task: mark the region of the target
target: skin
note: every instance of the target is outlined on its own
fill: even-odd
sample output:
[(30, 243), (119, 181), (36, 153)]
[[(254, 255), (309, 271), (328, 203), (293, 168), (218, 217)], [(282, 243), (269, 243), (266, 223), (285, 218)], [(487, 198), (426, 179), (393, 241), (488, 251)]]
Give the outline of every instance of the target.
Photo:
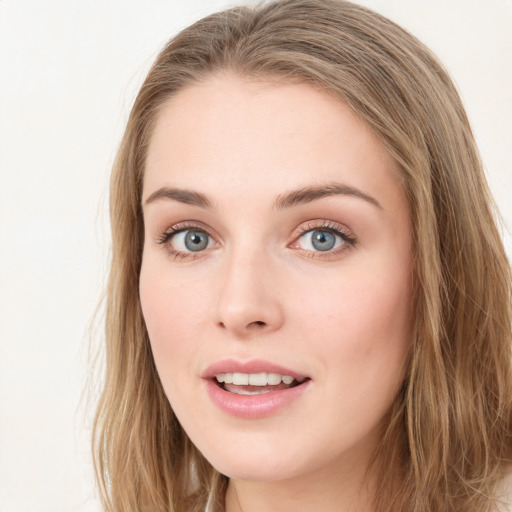
[[(140, 281), (140, 298), (157, 369), (168, 399), (188, 435), (214, 467), (231, 478), (226, 499), (227, 512), (274, 510), (371, 511), (373, 476), (365, 472), (401, 383), (411, 335), (411, 232), (409, 206), (394, 163), (380, 142), (346, 104), (308, 85), (264, 83), (229, 75), (218, 75), (178, 92), (160, 111), (148, 151), (143, 188), (145, 241)], [(306, 391), (296, 400), (269, 417), (254, 419), (234, 417), (220, 410), (209, 398), (201, 375), (208, 366), (227, 357), (239, 360), (265, 359), (310, 377)], [(334, 193), (288, 207), (274, 203), (290, 191), (339, 183), (362, 194)], [(161, 243), (170, 228), (182, 229), (191, 222), (210, 236), (207, 249), (189, 253), (178, 235)], [(164, 187), (191, 190), (206, 196), (212, 204), (207, 208), (152, 194)], [(335, 250), (317, 251), (309, 238), (314, 229), (339, 229), (354, 240), (354, 244), (337, 235)]]

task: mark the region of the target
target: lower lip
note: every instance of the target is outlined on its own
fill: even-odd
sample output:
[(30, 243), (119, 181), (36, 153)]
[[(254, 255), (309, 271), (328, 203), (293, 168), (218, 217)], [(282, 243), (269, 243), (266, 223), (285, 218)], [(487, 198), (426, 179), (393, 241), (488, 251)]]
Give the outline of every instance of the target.
[(254, 395), (240, 395), (226, 391), (220, 387), (212, 379), (205, 380), (208, 394), (213, 403), (223, 411), (233, 416), (253, 419), (266, 417), (271, 415), (288, 406), (300, 397), (309, 386), (309, 380), (301, 384), (291, 388)]

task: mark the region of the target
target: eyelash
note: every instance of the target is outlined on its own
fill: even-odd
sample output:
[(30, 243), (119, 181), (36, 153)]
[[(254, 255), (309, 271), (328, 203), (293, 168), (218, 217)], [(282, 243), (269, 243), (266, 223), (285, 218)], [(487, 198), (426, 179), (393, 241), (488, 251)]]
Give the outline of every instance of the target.
[[(357, 240), (351, 231), (347, 228), (337, 223), (325, 220), (321, 221), (310, 221), (300, 226), (297, 232), (293, 236), (293, 242), (288, 247), (298, 242), (299, 239), (308, 232), (319, 231), (324, 231), (329, 232), (341, 238), (343, 242), (342, 246), (333, 250), (321, 251), (315, 251), (298, 248), (294, 249), (299, 251), (304, 255), (313, 259), (324, 259), (329, 260), (350, 249), (357, 244)], [(169, 243), (172, 238), (180, 233), (191, 230), (195, 230), (206, 233), (209, 237), (213, 239), (206, 228), (202, 224), (184, 222), (172, 226), (156, 238), (156, 243), (165, 247), (170, 256), (178, 260), (188, 260), (192, 261), (203, 255), (205, 251), (192, 252), (180, 251), (172, 248)]]
[(300, 238), (306, 233), (316, 231), (326, 231), (338, 236), (342, 239), (343, 245), (335, 249), (326, 251), (325, 252), (319, 251), (303, 250), (299, 249), (304, 256), (314, 259), (321, 259), (328, 260), (336, 257), (355, 246), (357, 241), (353, 233), (343, 225), (326, 220), (322, 221), (309, 221), (299, 227), (299, 231), (294, 237), (294, 243), (297, 243)]
[(203, 225), (194, 223), (185, 223), (180, 223), (170, 227), (167, 230), (157, 237), (156, 243), (165, 246), (166, 249), (170, 256), (177, 260), (185, 260), (183, 259), (193, 260), (201, 256), (201, 251), (197, 253), (180, 251), (172, 248), (169, 243), (172, 238), (178, 234), (186, 231), (193, 230), (204, 232), (210, 237), (207, 229)]

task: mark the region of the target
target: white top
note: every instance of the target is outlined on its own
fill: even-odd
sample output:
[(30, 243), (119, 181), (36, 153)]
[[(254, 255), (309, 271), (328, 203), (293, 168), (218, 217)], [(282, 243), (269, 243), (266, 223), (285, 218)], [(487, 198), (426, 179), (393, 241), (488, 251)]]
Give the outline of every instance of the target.
[(512, 512), (512, 472), (504, 480), (502, 484), (502, 493), (500, 497), (504, 502), (498, 509), (501, 512)]
[[(503, 501), (497, 508), (498, 512), (512, 512), (512, 472), (508, 477), (504, 479), (502, 489), (502, 493), (500, 497)], [(212, 501), (213, 495), (211, 492), (204, 512), (213, 512), (213, 505)]]

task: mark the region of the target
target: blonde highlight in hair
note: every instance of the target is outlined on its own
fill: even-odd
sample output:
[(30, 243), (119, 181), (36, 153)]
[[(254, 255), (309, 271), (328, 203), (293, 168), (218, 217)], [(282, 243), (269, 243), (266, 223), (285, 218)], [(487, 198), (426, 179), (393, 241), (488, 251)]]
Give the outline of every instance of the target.
[(348, 104), (382, 141), (398, 165), (411, 208), (414, 243), (414, 331), (405, 381), (396, 400), (371, 468), (379, 475), (375, 510), (424, 512), (451, 510), (489, 512), (494, 509), (498, 486), (512, 462), (511, 272), (495, 221), (495, 211), (471, 130), (460, 97), (443, 67), (427, 48), (399, 26), (372, 11), (342, 0), (283, 0), (253, 8), (239, 7), (202, 19), (173, 38), (158, 56), (135, 101), (113, 170), (111, 184), (112, 261), (107, 294), (106, 329), (106, 381), (95, 421), (94, 454), (106, 512), (201, 511), (209, 498), (212, 510), (222, 510), (227, 479), (215, 471), (190, 441), (177, 420), (165, 396), (155, 368), (140, 306), (138, 284), (143, 246), (142, 185), (146, 153), (157, 113), (165, 102), (183, 88), (218, 73), (234, 73), (248, 78), (310, 84)]

